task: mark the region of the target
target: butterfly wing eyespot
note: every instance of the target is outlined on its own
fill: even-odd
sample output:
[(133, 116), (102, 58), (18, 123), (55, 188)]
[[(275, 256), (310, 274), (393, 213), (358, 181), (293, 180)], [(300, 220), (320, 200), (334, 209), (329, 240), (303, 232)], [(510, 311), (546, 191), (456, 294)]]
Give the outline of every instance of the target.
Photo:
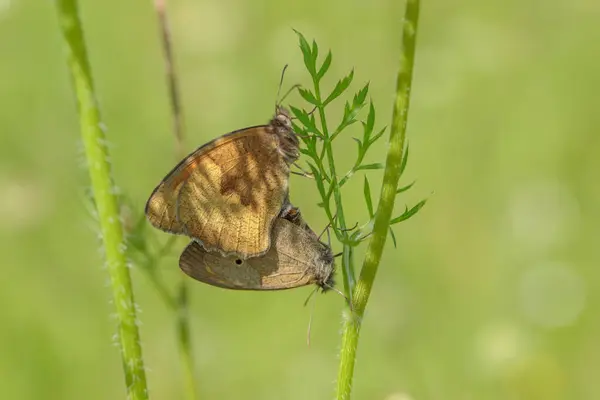
[(216, 250), (225, 255), (234, 254), (243, 259), (259, 256), (267, 252), (270, 246), (270, 230), (274, 220), (279, 214), (288, 190), (289, 168), (279, 151), (277, 137), (271, 133), (270, 126), (259, 126), (228, 134), (201, 147), (187, 157), (167, 175), (151, 195), (146, 207), (146, 215), (152, 225), (167, 232), (186, 235), (198, 241), (209, 251)]
[(232, 261), (236, 258), (222, 256), (217, 252), (207, 252), (197, 241), (191, 241), (180, 256), (179, 265), (181, 269), (185, 274), (194, 279), (208, 284), (214, 286), (229, 289), (260, 289), (261, 278), (257, 271), (249, 268), (241, 268)]

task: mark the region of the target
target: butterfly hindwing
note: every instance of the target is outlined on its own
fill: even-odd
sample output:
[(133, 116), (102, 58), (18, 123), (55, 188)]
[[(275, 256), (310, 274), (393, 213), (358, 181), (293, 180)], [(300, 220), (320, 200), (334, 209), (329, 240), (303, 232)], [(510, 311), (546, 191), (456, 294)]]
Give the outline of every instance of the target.
[(223, 257), (218, 253), (206, 251), (197, 243), (193, 241), (188, 245), (181, 255), (179, 262), (180, 267), (186, 274), (195, 279), (216, 286), (232, 289), (255, 290), (273, 290), (288, 289), (329, 280), (333, 272), (333, 262), (330, 249), (319, 241), (305, 229), (282, 218), (277, 218), (273, 226), (272, 236), (273, 244), (270, 250), (263, 256), (244, 260), (234, 256)]

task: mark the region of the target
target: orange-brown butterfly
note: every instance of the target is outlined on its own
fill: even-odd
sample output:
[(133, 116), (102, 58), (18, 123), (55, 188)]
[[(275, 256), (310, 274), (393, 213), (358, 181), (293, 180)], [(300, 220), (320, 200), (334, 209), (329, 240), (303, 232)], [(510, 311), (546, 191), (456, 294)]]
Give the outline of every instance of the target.
[(229, 133), (202, 146), (182, 160), (163, 180), (152, 193), (146, 205), (146, 216), (153, 226), (170, 233), (187, 235), (192, 238), (201, 245), (208, 251), (217, 251), (224, 255), (235, 255), (243, 260), (265, 254), (271, 246), (271, 230), (274, 220), (282, 213), (286, 212), (290, 167), (299, 157), (299, 140), (293, 131), (289, 112), (278, 105), (275, 116), (269, 124), (247, 128)]
[(206, 251), (197, 243), (193, 241), (186, 247), (180, 257), (179, 263), (180, 267), (186, 274), (194, 279), (214, 286), (231, 289), (246, 290), (277, 290), (294, 288), (315, 283), (324, 291), (334, 288), (333, 276), (334, 272), (334, 259), (330, 247), (319, 241), (317, 235), (298, 216), (293, 217), (293, 222), (284, 218), (276, 218), (271, 234), (273, 244), (268, 252), (264, 256), (243, 260), (239, 257), (231, 256), (223, 257), (218, 253)]

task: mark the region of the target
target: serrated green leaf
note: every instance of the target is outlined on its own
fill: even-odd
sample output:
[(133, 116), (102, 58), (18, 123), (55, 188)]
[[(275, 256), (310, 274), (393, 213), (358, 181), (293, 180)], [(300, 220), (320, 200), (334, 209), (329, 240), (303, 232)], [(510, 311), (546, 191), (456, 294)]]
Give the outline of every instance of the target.
[(312, 157), (312, 153), (308, 150), (303, 148), (300, 148), (299, 151), (300, 153), (310, 157)]
[(319, 104), (318, 100), (316, 98), (310, 90), (299, 88), (298, 91), (302, 98), (308, 102), (316, 106), (320, 105)]
[(310, 152), (312, 157), (316, 156), (317, 152), (317, 145), (316, 147), (317, 140), (315, 136), (310, 136), (306, 141), (307, 150)]
[(373, 131), (375, 122), (375, 109), (373, 104), (371, 100), (370, 105), (369, 112), (367, 118), (367, 122), (363, 123), (364, 133), (364, 142), (367, 143)]
[(352, 81), (354, 75), (354, 71), (352, 70), (349, 75), (339, 81), (338, 82), (331, 93), (323, 103), (323, 106), (325, 106), (338, 97), (348, 88)]
[(384, 164), (380, 163), (372, 163), (374, 164), (369, 164), (361, 165), (355, 169), (357, 170), (355, 171), (366, 170), (371, 170), (382, 169), (385, 167)]
[(345, 120), (346, 116), (350, 114), (351, 110), (351, 106), (349, 102), (347, 100), (344, 105), (344, 118)]
[(302, 52), (303, 53), (304, 63), (307, 69), (312, 76), (316, 75), (315, 63), (315, 59), (313, 56), (310, 46), (306, 40), (303, 34), (298, 31), (294, 29), (294, 32), (298, 35), (299, 39), (299, 45)]
[(359, 163), (361, 162), (363, 157), (361, 157), (362, 150), (363, 148), (363, 144), (358, 138), (352, 137), (353, 140), (357, 143), (358, 147), (358, 160), (357, 164), (361, 164)]
[(294, 133), (305, 143), (311, 138), (311, 136), (307, 131), (307, 130), (300, 126), (292, 122), (292, 128)]
[(309, 117), (306, 111), (303, 110), (290, 105), (290, 109), (296, 118), (306, 126), (307, 125), (303, 122), (306, 121), (309, 123), (311, 123), (308, 121)]
[[(314, 117), (308, 116), (309, 120), (308, 119), (309, 124), (307, 125), (302, 124), (302, 126), (298, 125), (292, 121), (293, 131), (300, 137), (304, 140), (308, 137), (317, 139), (322, 139), (322, 135), (316, 125)], [(301, 110), (300, 113), (304, 113), (308, 115), (304, 110)], [(294, 108), (292, 106), (290, 109)], [(293, 119), (298, 119), (297, 117)]]
[(403, 174), (407, 164), (409, 152), (409, 148), (408, 141), (406, 147), (406, 148), (402, 157), (401, 165), (400, 170), (400, 177)]
[(329, 51), (324, 61), (317, 74), (317, 82), (319, 82), (324, 76), (327, 72), (331, 64), (332, 60), (332, 55), (331, 51)]
[(318, 46), (315, 40), (313, 38), (312, 49), (312, 56), (316, 64), (316, 61), (318, 57)]
[(368, 91), (368, 83), (362, 90), (355, 94), (352, 104), (346, 102), (344, 109), (344, 115), (340, 124), (336, 130), (338, 134), (344, 129), (352, 124), (356, 122), (356, 116), (365, 105), (364, 99)]
[(388, 127), (385, 127), (381, 129), (376, 135), (371, 138), (369, 142), (367, 147), (369, 147), (379, 139), (383, 134), (387, 128)]
[(365, 174), (364, 181), (364, 189), (363, 187), (364, 196), (367, 208), (369, 215), (370, 219), (371, 217), (372, 219), (374, 214), (373, 209), (370, 186), (366, 175)]
[(323, 184), (323, 180), (320, 173), (318, 169), (315, 165), (310, 162), (307, 162), (308, 165), (315, 179), (317, 186), (317, 187), (322, 198), (325, 198), (325, 189)]
[(397, 248), (397, 243), (396, 239), (395, 234), (391, 226), (389, 228), (390, 236), (391, 236), (394, 248)]
[(297, 35), (298, 34), (300, 47), (304, 53), (305, 49), (309, 54), (310, 52), (310, 47), (303, 34), (297, 30), (292, 28)]
[(414, 181), (408, 185), (405, 186), (398, 189), (397, 188), (396, 194), (398, 194), (404, 192), (408, 190), (414, 185), (416, 181)]
[(294, 115), (296, 119), (298, 119), (307, 129), (309, 133), (314, 133), (319, 135), (320, 132), (318, 130), (306, 111), (298, 109), (298, 108), (291, 106), (290, 109)]
[(390, 221), (390, 225), (396, 224), (400, 222), (405, 221), (412, 217), (413, 216), (426, 204), (427, 200), (426, 198), (418, 203), (410, 209), (406, 209), (404, 213), (398, 217), (394, 218)]
[(356, 107), (360, 106), (361, 109), (364, 106), (365, 100), (368, 93), (369, 87), (369, 83), (367, 83), (355, 96), (353, 100), (354, 106)]
[(356, 171), (359, 166), (361, 165), (366, 154), (366, 148), (362, 147), (361, 146), (358, 150), (358, 154), (353, 169), (353, 171)]
[(292, 128), (294, 132), (295, 133), (300, 136), (308, 136), (308, 132), (307, 131), (304, 127), (297, 124), (293, 121), (292, 122)]

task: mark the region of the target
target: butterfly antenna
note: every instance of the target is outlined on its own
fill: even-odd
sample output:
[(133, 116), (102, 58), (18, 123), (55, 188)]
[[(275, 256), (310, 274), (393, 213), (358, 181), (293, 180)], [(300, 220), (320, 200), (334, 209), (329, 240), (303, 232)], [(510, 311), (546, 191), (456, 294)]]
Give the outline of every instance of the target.
[[(286, 64), (283, 69), (282, 72), (278, 89), (277, 96), (276, 98), (279, 99), (276, 103), (276, 114), (277, 112), (277, 108), (282, 104), (285, 99), (290, 93), (296, 89), (302, 87), (300, 86), (302, 85), (298, 84), (293, 85), (280, 99), (280, 93), (282, 86), (284, 78), (285, 73), (288, 67), (288, 64)], [(311, 114), (315, 111), (316, 107), (309, 114), (310, 115)], [(294, 118), (290, 118), (291, 120), (296, 119)]]
[[(287, 68), (288, 68), (288, 64), (286, 64), (283, 69), (281, 74), (280, 81), (277, 94), (276, 99), (279, 99), (280, 92), (282, 85), (285, 73)], [(279, 101), (278, 103), (276, 100), (276, 109), (281, 102)]]
[[(320, 240), (324, 233), (327, 231), (329, 238), (329, 233), (328, 228), (332, 226), (332, 221), (336, 221), (335, 220), (337, 216), (337, 212), (333, 217), (328, 223), (318, 237), (318, 240)], [(331, 244), (330, 241), (330, 237), (328, 240), (329, 245)]]
[(295, 84), (283, 95), (279, 102), (280, 105), (288, 95), (294, 90), (302, 86), (299, 84)]
[(316, 285), (313, 291), (311, 291), (311, 292), (305, 301), (303, 305), (305, 307), (306, 307), (309, 301), (316, 291), (317, 291), (319, 287), (317, 286)]
[[(316, 304), (316, 296), (314, 301), (313, 301), (311, 310), (309, 320), (307, 331), (307, 347), (310, 347), (310, 342), (312, 323), (313, 317)], [(317, 290), (313, 290), (313, 293), (317, 292), (315, 291)]]

